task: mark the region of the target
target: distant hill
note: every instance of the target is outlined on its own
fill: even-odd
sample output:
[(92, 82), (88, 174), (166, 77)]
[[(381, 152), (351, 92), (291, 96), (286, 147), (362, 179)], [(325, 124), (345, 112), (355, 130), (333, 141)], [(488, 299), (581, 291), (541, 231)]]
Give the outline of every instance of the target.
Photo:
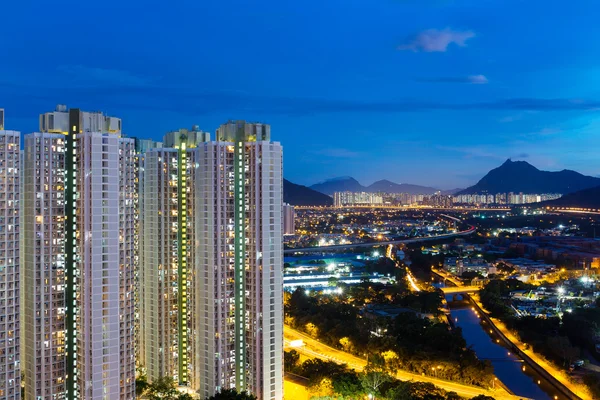
[(591, 208), (596, 209), (600, 208), (600, 186), (591, 188), (564, 195), (558, 199), (539, 203), (540, 205), (554, 207), (564, 207), (587, 208)]
[(373, 192), (396, 193), (423, 194), (432, 194), (438, 191), (438, 189), (422, 186), (404, 183), (400, 184), (387, 180), (379, 180), (368, 186), (364, 186), (355, 179), (347, 176), (330, 179), (310, 186), (310, 188), (325, 194), (332, 196), (334, 192), (341, 192), (345, 191), (356, 192)]
[(521, 192), (526, 193), (557, 193), (566, 194), (593, 187), (600, 185), (600, 178), (586, 176), (571, 170), (565, 170), (554, 172), (540, 170), (525, 161), (511, 161), (509, 158), (505, 163), (487, 173), (477, 184), (457, 193), (458, 194), (490, 193), (491, 194), (513, 192), (517, 193)]
[(442, 190), (441, 193), (443, 195), (453, 195), (465, 189), (459, 188), (455, 188), (457, 189)]
[(435, 188), (403, 183), (404, 184), (399, 184), (392, 182), (388, 180), (380, 180), (368, 186), (364, 191), (371, 192), (400, 193), (419, 194), (433, 194), (439, 190)]
[(308, 187), (296, 184), (284, 179), (283, 186), (283, 192), (284, 202), (294, 205), (301, 206), (331, 206), (333, 203), (333, 199), (329, 196), (314, 190)]
[(323, 182), (312, 185), (310, 188), (319, 192), (332, 196), (334, 192), (340, 192), (344, 191), (359, 192), (365, 191), (366, 188), (359, 183), (358, 181), (351, 177), (340, 177), (336, 178), (330, 179)]

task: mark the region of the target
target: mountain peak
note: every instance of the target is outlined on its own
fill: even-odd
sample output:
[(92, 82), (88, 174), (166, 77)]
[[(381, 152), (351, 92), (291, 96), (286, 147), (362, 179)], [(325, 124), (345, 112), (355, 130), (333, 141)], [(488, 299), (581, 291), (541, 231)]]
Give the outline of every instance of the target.
[(319, 192), (332, 196), (334, 192), (348, 191), (355, 192), (360, 192), (365, 191), (365, 187), (360, 184), (357, 180), (349, 176), (343, 176), (330, 179), (324, 181), (311, 186), (310, 188)]
[(557, 193), (564, 194), (600, 185), (600, 179), (583, 175), (573, 171), (566, 170), (554, 172), (540, 170), (526, 161), (513, 161), (509, 158), (500, 166), (488, 172), (477, 184), (458, 193), (459, 194), (464, 194), (487, 193), (492, 194), (513, 192), (518, 193), (536, 194), (537, 193)]
[(347, 181), (355, 181), (357, 180), (350, 176), (342, 176), (340, 177), (336, 177), (324, 180), (325, 181), (319, 182), (322, 183), (334, 182)]

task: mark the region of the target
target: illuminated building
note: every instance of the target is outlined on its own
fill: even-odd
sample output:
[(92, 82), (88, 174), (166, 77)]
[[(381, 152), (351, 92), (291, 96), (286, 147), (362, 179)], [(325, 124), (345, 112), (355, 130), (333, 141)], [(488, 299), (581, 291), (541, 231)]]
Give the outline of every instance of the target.
[(2, 130), (3, 111), (0, 109), (0, 278), (2, 283), (0, 289), (0, 337), (2, 345), (0, 361), (0, 398), (10, 400), (21, 399), (20, 335), (20, 302), (19, 293), (20, 271), (20, 259), (19, 255), (20, 245), (19, 236), (20, 232), (19, 209), (20, 177), (19, 173), (20, 147), (20, 133), (15, 131)]
[(295, 234), (295, 212), (294, 207), (284, 202), (283, 209), (283, 234), (287, 235), (291, 235)]
[(453, 203), (470, 204), (526, 204), (557, 199), (563, 195), (554, 193), (529, 194), (508, 192), (509, 193), (485, 194), (467, 194), (457, 195), (453, 197)]
[(134, 138), (135, 142), (135, 149), (136, 183), (135, 196), (136, 205), (135, 209), (136, 213), (136, 252), (138, 259), (135, 272), (135, 331), (136, 367), (144, 367), (146, 364), (144, 337), (142, 333), (144, 330), (142, 325), (146, 319), (143, 317), (142, 298), (144, 294), (143, 280), (144, 250), (144, 221), (142, 213), (144, 206), (144, 167), (145, 153), (151, 149), (162, 148), (162, 142), (158, 142), (153, 140)]
[(279, 143), (270, 142), (270, 126), (237, 121), (220, 126), (215, 141), (209, 141), (208, 134), (195, 128), (168, 133), (163, 142), (165, 147), (146, 151), (143, 164), (142, 197), (143, 244), (141, 276), (141, 330), (146, 369), (150, 382), (162, 376), (173, 377), (179, 385), (188, 387), (205, 398), (223, 389), (236, 388), (254, 393), (258, 398), (279, 400), (283, 398), (283, 351), (282, 150)]
[(337, 207), (364, 205), (379, 205), (383, 204), (383, 196), (379, 194), (375, 193), (359, 192), (335, 192), (333, 198), (334, 196), (334, 206)]
[(40, 132), (25, 135), (24, 206), (24, 225), (25, 245), (22, 287), (26, 292), (24, 296), (23, 346), (25, 379), (25, 398), (40, 400), (65, 398), (72, 399), (115, 399), (126, 400), (135, 398), (134, 310), (135, 230), (135, 140), (121, 137), (121, 120), (95, 112), (85, 112), (60, 106), (54, 111), (40, 116)]
[(453, 204), (453, 200), (452, 196), (444, 195), (438, 192), (434, 194), (429, 196), (424, 196), (422, 201), (424, 205), (436, 207), (451, 208)]
[(192, 224), (193, 208), (192, 149), (201, 141), (209, 140), (209, 134), (195, 128), (190, 131), (183, 130), (167, 133), (163, 143), (172, 147), (148, 149), (143, 157), (141, 221), (143, 221), (141, 235), (143, 239), (141, 251), (141, 333), (142, 352), (149, 382), (168, 375), (182, 386), (190, 385), (189, 373), (192, 350), (190, 343), (190, 324), (192, 313), (188, 287), (193, 266), (193, 229)]
[(193, 323), (192, 338), (194, 349), (191, 373), (192, 384), (200, 389), (200, 397), (205, 398), (222, 389), (235, 388), (253, 393), (260, 399), (279, 400), (283, 398), (283, 296), (282, 201), (282, 146), (270, 140), (270, 125), (232, 121), (221, 126), (216, 133), (216, 141), (201, 143), (195, 150), (195, 198), (194, 231), (196, 248), (195, 273), (191, 284), (197, 320)]

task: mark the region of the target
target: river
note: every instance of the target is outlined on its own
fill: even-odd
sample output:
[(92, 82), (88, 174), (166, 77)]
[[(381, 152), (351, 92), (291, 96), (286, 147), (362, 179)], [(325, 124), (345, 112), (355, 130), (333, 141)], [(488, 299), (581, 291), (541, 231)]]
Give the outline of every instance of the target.
[[(452, 302), (454, 296), (446, 296), (454, 326), (460, 327), (468, 346), (472, 347), (479, 359), (488, 360), (493, 364), (495, 376), (512, 392), (516, 395), (537, 400), (545, 400), (562, 399), (563, 395), (558, 395), (556, 390), (549, 382), (534, 371), (508, 349), (498, 342), (494, 334), (485, 329), (485, 322), (482, 323), (475, 310), (463, 302)], [(441, 287), (444, 283), (434, 283), (436, 287)]]

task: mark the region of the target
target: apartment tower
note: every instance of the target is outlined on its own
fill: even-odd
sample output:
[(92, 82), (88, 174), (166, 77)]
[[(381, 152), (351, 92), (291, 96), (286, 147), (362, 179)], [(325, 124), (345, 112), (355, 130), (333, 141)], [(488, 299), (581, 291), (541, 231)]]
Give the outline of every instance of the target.
[(282, 146), (270, 139), (270, 125), (231, 121), (217, 129), (215, 141), (200, 144), (194, 151), (194, 230), (196, 250), (194, 272), (191, 283), (192, 303), (197, 319), (192, 327), (193, 355), (191, 371), (191, 384), (198, 388), (201, 397), (207, 397), (222, 389), (233, 388), (249, 391), (261, 399), (281, 400), (283, 396), (283, 303), (282, 270), (283, 262), (282, 237)]
[(20, 206), (19, 201), (20, 181), (20, 133), (15, 131), (2, 130), (3, 120), (3, 110), (0, 109), (0, 280), (0, 398), (10, 400), (21, 399), (20, 334), (20, 259), (19, 255), (20, 237)]
[(143, 238), (140, 322), (146, 370), (150, 381), (162, 376), (172, 376), (178, 383), (206, 398), (223, 389), (235, 388), (253, 393), (259, 398), (280, 400), (283, 396), (283, 379), (282, 218), (282, 150), (280, 144), (270, 140), (270, 126), (236, 121), (219, 127), (216, 141), (208, 141), (208, 135), (196, 129), (171, 132), (164, 137), (163, 148), (149, 150), (144, 154), (142, 208)]
[(142, 349), (148, 380), (152, 381), (165, 376), (171, 377), (181, 386), (190, 386), (189, 373), (192, 350), (190, 343), (191, 320), (193, 313), (190, 307), (189, 287), (191, 273), (193, 269), (193, 181), (192, 176), (193, 170), (192, 149), (209, 138), (208, 133), (200, 131), (195, 127), (191, 130), (184, 129), (166, 134), (164, 138), (164, 147), (145, 150), (143, 158), (141, 215), (143, 244), (141, 254), (140, 284), (141, 294), (140, 319)]
[(25, 247), (23, 288), (27, 288), (24, 298), (24, 338), (26, 398), (41, 400), (62, 398), (73, 399), (117, 399), (126, 400), (135, 398), (134, 313), (135, 231), (135, 140), (121, 137), (121, 120), (95, 112), (85, 112), (59, 105), (55, 111), (40, 115), (40, 132), (25, 135), (24, 204)]

